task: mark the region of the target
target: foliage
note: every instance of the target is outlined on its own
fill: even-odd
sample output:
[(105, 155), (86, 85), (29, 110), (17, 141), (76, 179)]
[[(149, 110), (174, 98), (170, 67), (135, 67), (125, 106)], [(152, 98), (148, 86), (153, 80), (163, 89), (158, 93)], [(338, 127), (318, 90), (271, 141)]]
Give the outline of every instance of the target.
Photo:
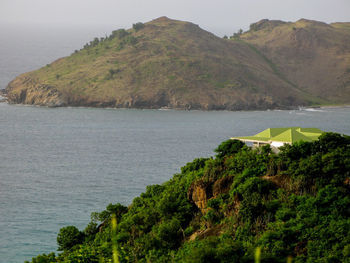
[[(310, 143), (302, 142), (282, 147), (280, 153), (273, 153), (268, 146), (256, 149), (252, 149), (232, 140), (222, 143), (216, 150), (216, 158), (199, 158), (187, 164), (169, 181), (161, 185), (148, 186), (145, 192), (135, 198), (128, 208), (120, 204), (108, 205), (105, 211), (92, 214), (92, 220), (84, 231), (84, 237), (78, 229), (71, 226), (61, 229), (57, 239), (60, 247), (64, 252), (60, 254), (39, 255), (31, 262), (112, 262), (113, 252), (123, 262), (253, 262), (258, 250), (260, 262), (304, 262), (348, 262), (350, 251), (350, 137), (332, 133), (325, 133), (317, 141)], [(198, 209), (190, 193), (197, 186), (204, 187), (208, 199), (204, 210)], [(112, 228), (110, 218), (116, 214), (118, 225)], [(97, 231), (97, 221), (103, 222)]]
[(179, 252), (176, 258), (176, 262), (206, 263), (209, 262), (221, 262), (226, 263), (242, 262), (242, 258), (244, 254), (242, 246), (239, 242), (235, 242), (235, 241), (228, 237), (220, 237), (222, 238), (214, 237), (209, 237), (209, 238), (196, 242), (191, 242), (186, 244), (183, 249)]
[(120, 72), (120, 69), (116, 69), (110, 68), (108, 72), (108, 74), (106, 78), (108, 79), (112, 79), (114, 76), (116, 74)]
[(225, 141), (218, 146), (214, 151), (217, 153), (217, 157), (220, 158), (237, 153), (245, 144), (241, 141), (237, 140), (230, 140), (232, 139)]
[(240, 29), (230, 37), (230, 39), (234, 38), (232, 39), (240, 39), (240, 37), (243, 33), (243, 31), (244, 30)]
[(103, 211), (98, 213), (99, 212), (93, 212), (91, 215), (92, 222), (94, 222), (98, 221), (102, 222), (106, 221), (110, 219), (112, 215), (115, 215), (118, 221), (121, 219), (122, 215), (126, 213), (128, 209), (124, 206), (119, 203), (115, 204), (110, 203), (106, 208), (107, 209)]
[[(54, 254), (53, 252), (46, 255), (47, 254), (38, 255), (38, 256), (34, 258), (33, 257), (31, 262), (34, 263), (51, 263), (56, 262), (55, 252)], [(25, 261), (25, 263), (29, 263), (29, 261)]]
[(133, 29), (136, 31), (138, 31), (145, 27), (145, 26), (142, 22), (138, 22), (138, 23), (133, 24)]
[(72, 248), (74, 246), (81, 243), (83, 239), (83, 234), (74, 226), (68, 226), (60, 229), (60, 230), (57, 237), (57, 242), (59, 246), (58, 250), (68, 250)]
[(112, 33), (109, 38), (111, 39), (116, 38), (120, 39), (130, 34), (129, 32), (124, 29), (120, 29), (112, 31)]

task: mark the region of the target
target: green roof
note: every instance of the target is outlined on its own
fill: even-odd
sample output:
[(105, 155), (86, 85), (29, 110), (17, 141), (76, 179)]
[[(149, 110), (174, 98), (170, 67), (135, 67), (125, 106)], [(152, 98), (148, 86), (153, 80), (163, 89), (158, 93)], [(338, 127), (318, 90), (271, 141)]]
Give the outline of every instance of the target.
[(264, 142), (269, 143), (274, 142), (293, 143), (299, 141), (304, 141), (308, 142), (317, 140), (318, 138), (323, 132), (322, 130), (315, 128), (290, 127), (289, 127), (284, 128), (269, 128), (253, 136), (237, 137), (233, 137), (230, 139), (236, 139), (245, 141), (260, 142)]

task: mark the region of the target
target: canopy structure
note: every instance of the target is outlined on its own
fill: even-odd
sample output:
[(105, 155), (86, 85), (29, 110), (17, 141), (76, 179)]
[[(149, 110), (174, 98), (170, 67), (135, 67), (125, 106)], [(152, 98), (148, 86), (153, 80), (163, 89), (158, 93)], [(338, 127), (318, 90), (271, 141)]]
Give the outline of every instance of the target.
[(317, 140), (318, 138), (323, 132), (322, 130), (315, 128), (290, 127), (284, 128), (269, 128), (253, 136), (235, 137), (230, 138), (240, 140), (244, 142), (252, 142), (256, 146), (258, 146), (266, 144), (270, 144), (275, 147), (279, 147), (285, 144), (291, 144), (298, 141), (304, 141), (309, 142)]

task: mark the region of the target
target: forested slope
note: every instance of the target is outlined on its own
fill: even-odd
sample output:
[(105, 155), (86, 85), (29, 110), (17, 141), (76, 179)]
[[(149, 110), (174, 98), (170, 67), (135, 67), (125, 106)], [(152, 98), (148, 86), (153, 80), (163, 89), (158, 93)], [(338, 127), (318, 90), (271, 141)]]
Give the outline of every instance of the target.
[(255, 251), (261, 251), (261, 262), (285, 262), (289, 258), (296, 262), (350, 262), (350, 137), (334, 133), (324, 133), (318, 140), (312, 143), (301, 142), (296, 144), (283, 146), (278, 154), (272, 152), (268, 145), (254, 150), (235, 140), (227, 140), (217, 147), (215, 157), (196, 159), (181, 168), (181, 173), (175, 174), (171, 180), (160, 185), (148, 186), (145, 192), (138, 197), (127, 207), (120, 204), (110, 204), (104, 212), (92, 213), (92, 222), (82, 232), (72, 225), (59, 230), (57, 241), (62, 254), (39, 255), (31, 262), (112, 262), (113, 256), (121, 262), (253, 262)]

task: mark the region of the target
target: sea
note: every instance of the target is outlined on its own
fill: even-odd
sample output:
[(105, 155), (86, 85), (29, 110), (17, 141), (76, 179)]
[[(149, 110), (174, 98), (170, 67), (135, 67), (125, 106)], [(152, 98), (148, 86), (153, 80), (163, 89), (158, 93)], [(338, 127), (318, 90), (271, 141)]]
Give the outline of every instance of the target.
[[(328, 131), (350, 134), (350, 108), (345, 107), (331, 108), (302, 108), (298, 110), (276, 111), (241, 111), (237, 112), (221, 111), (138, 110), (129, 109), (63, 108), (53, 108), (17, 105), (0, 103), (0, 263), (13, 263), (22, 262), (42, 253), (57, 252), (56, 236), (60, 228), (69, 225), (74, 225), (83, 230), (90, 220), (90, 212), (101, 211), (110, 203), (130, 204), (134, 198), (144, 191), (146, 186), (152, 184), (161, 184), (180, 172), (180, 168), (195, 158), (214, 156), (213, 150), (223, 141), (233, 136), (253, 135), (269, 127), (283, 127), (292, 126), (315, 127)], [(20, 25), (0, 25), (0, 89), (5, 88), (8, 82), (18, 74), (39, 68), (63, 56), (67, 56), (95, 37), (104, 36), (117, 27), (80, 27), (68, 28), (43, 26), (37, 27)]]

